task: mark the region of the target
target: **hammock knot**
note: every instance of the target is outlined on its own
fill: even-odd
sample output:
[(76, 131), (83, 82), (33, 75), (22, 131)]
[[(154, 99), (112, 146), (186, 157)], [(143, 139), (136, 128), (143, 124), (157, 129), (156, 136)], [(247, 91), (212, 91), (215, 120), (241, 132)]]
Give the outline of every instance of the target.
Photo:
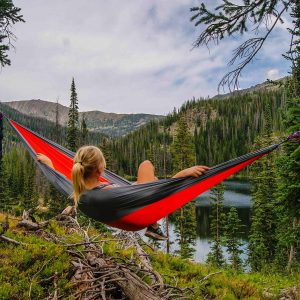
[(299, 142), (300, 140), (300, 131), (297, 131), (291, 134), (286, 138), (289, 140), (294, 140), (295, 142)]

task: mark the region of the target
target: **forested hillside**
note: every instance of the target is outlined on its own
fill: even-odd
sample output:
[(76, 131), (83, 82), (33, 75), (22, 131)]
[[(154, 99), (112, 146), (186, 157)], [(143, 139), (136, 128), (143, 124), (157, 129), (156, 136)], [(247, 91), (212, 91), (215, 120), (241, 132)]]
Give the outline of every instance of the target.
[[(277, 89), (260, 89), (233, 95), (231, 97), (210, 99), (195, 99), (187, 101), (179, 109), (175, 110), (160, 121), (152, 121), (127, 135), (123, 137), (115, 138), (91, 131), (89, 125), (91, 121), (86, 119), (88, 134), (85, 142), (100, 146), (105, 153), (108, 161), (108, 167), (119, 174), (134, 177), (139, 163), (146, 159), (152, 160), (160, 177), (172, 174), (172, 144), (178, 121), (182, 117), (186, 120), (190, 132), (193, 136), (195, 147), (195, 164), (214, 165), (248, 152), (251, 148), (256, 136), (260, 134), (264, 126), (264, 115), (266, 108), (270, 106), (272, 130), (279, 134), (282, 129), (281, 115), (285, 100), (284, 91)], [(30, 117), (2, 103), (2, 111), (15, 120), (46, 137), (66, 146), (66, 128), (42, 118)], [(7, 141), (15, 140), (15, 135), (11, 136), (12, 132), (8, 129), (6, 136)]]
[(153, 161), (157, 169), (159, 176), (170, 175), (172, 168), (172, 150), (172, 144), (179, 119), (184, 118), (188, 125), (189, 131), (193, 135), (196, 153), (195, 158), (195, 163), (213, 165), (246, 153), (250, 150), (256, 137), (263, 131), (265, 121), (264, 114), (267, 108), (270, 109), (272, 131), (280, 135), (282, 128), (281, 116), (285, 101), (284, 91), (278, 89), (272, 90), (256, 90), (241, 94), (237, 94), (223, 99), (195, 99), (188, 101), (180, 108), (167, 116), (162, 122), (152, 122), (136, 131), (122, 138), (108, 140), (102, 146), (109, 156), (109, 165), (113, 170), (118, 171), (122, 174), (134, 175), (139, 163), (145, 159), (149, 159)]

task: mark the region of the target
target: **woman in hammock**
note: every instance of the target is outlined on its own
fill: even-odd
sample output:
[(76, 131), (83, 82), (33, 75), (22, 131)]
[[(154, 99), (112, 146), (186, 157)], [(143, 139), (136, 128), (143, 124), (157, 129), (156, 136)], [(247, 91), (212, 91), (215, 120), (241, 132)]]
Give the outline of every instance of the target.
[[(119, 185), (99, 181), (100, 178), (106, 166), (106, 161), (100, 149), (94, 146), (84, 146), (79, 148), (74, 157), (74, 164), (72, 170), (73, 190), (74, 188), (73, 196), (76, 208), (82, 193), (87, 190), (113, 188)], [(154, 166), (149, 160), (145, 160), (139, 165), (136, 184), (139, 184), (158, 180), (154, 172)], [(193, 167), (185, 169), (177, 173), (173, 178), (176, 178), (188, 176), (197, 177), (206, 172), (209, 168), (206, 166), (193, 166)], [(147, 227), (145, 234), (148, 237), (159, 240), (166, 240), (167, 238), (161, 230), (158, 223), (155, 223)], [(45, 164), (54, 169), (52, 161), (45, 154), (37, 153), (37, 160)]]

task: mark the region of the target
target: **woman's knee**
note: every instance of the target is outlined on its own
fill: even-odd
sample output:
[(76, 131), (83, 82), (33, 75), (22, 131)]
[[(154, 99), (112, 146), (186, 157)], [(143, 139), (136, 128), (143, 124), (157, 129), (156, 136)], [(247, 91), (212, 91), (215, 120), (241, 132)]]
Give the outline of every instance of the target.
[(139, 168), (144, 167), (153, 168), (154, 170), (154, 167), (151, 161), (150, 160), (147, 160), (143, 161), (141, 164), (140, 162)]
[(145, 160), (139, 165), (137, 177), (137, 183), (141, 183), (154, 181), (155, 180), (154, 167), (150, 160)]

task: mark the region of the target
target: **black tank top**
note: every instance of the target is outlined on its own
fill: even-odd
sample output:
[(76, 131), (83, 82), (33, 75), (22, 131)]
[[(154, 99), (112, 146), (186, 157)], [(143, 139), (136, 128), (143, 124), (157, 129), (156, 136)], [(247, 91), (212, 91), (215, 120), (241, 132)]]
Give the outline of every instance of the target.
[(104, 183), (106, 184), (102, 184), (100, 185), (95, 187), (94, 189), (101, 189), (105, 187), (106, 186), (112, 185), (110, 186), (115, 187), (119, 187), (120, 185), (113, 183)]

